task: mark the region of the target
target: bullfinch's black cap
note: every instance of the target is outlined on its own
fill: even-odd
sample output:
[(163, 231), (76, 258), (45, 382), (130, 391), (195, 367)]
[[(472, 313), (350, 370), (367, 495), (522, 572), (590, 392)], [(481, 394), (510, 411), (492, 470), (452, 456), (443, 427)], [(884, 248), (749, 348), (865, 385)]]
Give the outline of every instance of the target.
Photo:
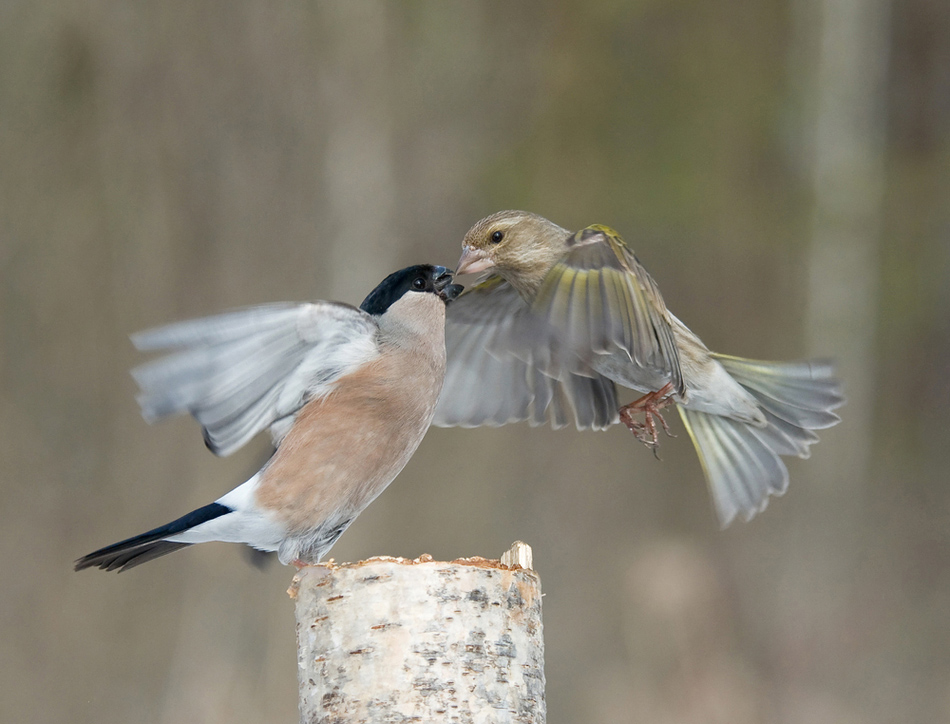
[(360, 305), (360, 309), (372, 315), (379, 316), (385, 313), (391, 305), (408, 293), (434, 293), (446, 302), (457, 297), (464, 287), (451, 283), (455, 272), (445, 267), (425, 264), (407, 267), (389, 275), (368, 295)]

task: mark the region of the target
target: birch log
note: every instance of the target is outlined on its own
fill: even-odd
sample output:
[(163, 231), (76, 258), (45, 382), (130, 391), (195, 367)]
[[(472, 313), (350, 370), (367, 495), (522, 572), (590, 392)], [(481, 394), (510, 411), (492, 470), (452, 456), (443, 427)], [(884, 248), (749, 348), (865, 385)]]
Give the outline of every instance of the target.
[(296, 601), (300, 714), (302, 724), (361, 724), (373, 722), (458, 722), (543, 724), (545, 715), (540, 579), (531, 568), (530, 548), (519, 541), (498, 561), (478, 557), (438, 563), (426, 555), (414, 560), (382, 557), (351, 564), (325, 564), (301, 569), (288, 592)]

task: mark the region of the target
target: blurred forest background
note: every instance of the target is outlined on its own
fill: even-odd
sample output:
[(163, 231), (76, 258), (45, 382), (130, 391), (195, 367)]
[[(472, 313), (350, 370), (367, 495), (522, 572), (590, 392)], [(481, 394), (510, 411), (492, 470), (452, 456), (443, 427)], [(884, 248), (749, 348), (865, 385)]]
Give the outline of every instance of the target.
[(149, 3), (4, 0), (0, 10), (0, 722), (295, 722), (296, 664), (288, 567), (253, 568), (236, 545), (195, 547), (122, 575), (71, 572), (74, 558), (205, 504), (246, 478), (262, 462), (263, 444), (221, 461), (205, 451), (196, 423), (182, 418), (151, 428), (139, 417), (128, 369), (141, 362), (127, 335), (153, 325), (266, 301), (329, 298), (357, 303), (387, 272), (415, 262), (455, 264), (462, 235), (475, 220), (502, 208), (528, 208), (572, 229), (600, 222), (619, 229), (660, 284), (670, 307), (715, 350), (763, 359), (833, 356), (839, 360), (850, 401), (808, 461), (790, 461), (791, 490), (752, 522), (718, 530), (695, 454), (674, 415), (676, 440), (663, 440), (660, 463), (622, 427), (598, 435), (514, 426), (498, 430), (432, 430), (401, 477), (349, 530), (332, 552), (338, 561), (375, 555), (497, 556), (518, 537), (532, 544), (544, 587), (549, 717), (551, 722), (752, 723), (936, 722), (950, 720), (950, 24), (946, 0), (569, 1), (257, 3), (196, 0)]

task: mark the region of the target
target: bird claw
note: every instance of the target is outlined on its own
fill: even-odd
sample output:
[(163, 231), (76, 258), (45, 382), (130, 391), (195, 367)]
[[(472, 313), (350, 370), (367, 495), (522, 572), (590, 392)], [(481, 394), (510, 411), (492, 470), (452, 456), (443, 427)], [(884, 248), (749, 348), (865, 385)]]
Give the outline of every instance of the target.
[[(645, 395), (631, 403), (620, 408), (619, 413), (620, 419), (633, 433), (638, 440), (652, 450), (657, 459), (658, 438), (657, 421), (668, 437), (675, 437), (659, 410), (673, 403), (672, 395), (673, 391), (673, 383), (668, 383), (659, 390)], [(644, 422), (635, 420), (633, 415), (643, 412)]]

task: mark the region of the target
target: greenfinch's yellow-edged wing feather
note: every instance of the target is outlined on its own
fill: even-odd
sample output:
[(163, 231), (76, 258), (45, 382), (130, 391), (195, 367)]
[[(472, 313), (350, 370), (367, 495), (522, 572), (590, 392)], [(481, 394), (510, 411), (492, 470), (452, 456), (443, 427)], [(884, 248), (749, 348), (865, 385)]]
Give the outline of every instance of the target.
[(591, 226), (576, 233), (569, 242), (569, 250), (551, 269), (545, 277), (532, 306), (534, 314), (548, 323), (557, 342), (582, 362), (592, 355), (625, 353), (636, 365), (668, 375), (679, 395), (686, 392), (673, 333), (671, 318), (656, 284), (617, 233), (603, 226)]
[(531, 339), (547, 342), (547, 336), (534, 333), (530, 309), (513, 288), (498, 276), (492, 276), (466, 290), (447, 307), (446, 332), (447, 370), (442, 394), (432, 423), (438, 426), (495, 426), (526, 420), (533, 425), (550, 423), (555, 429), (574, 422), (579, 429), (604, 429), (616, 421), (618, 405), (614, 382), (593, 373), (557, 376), (547, 373), (551, 351), (546, 345), (532, 347)]

